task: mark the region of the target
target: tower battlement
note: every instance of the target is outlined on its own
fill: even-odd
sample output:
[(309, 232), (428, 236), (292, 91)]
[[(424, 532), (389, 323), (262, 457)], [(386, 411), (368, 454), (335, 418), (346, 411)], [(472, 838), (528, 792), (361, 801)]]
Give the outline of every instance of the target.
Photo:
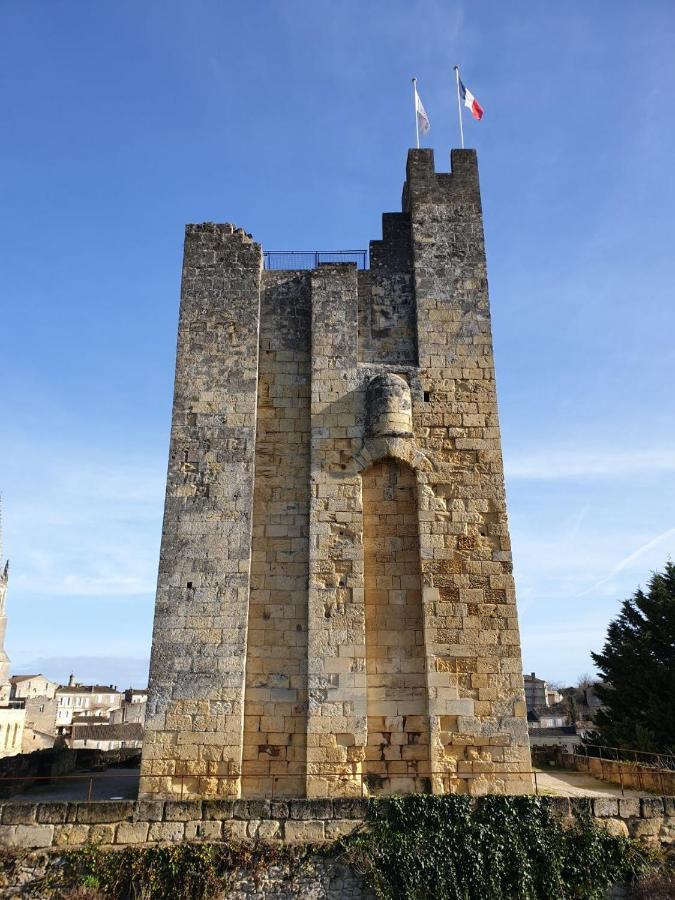
[(170, 456), (159, 572), (141, 791), (146, 796), (348, 796), (362, 793), (528, 791), (530, 765), (520, 650), (501, 457), (477, 161), (475, 151), (453, 150), (451, 173), (436, 173), (432, 150), (410, 150), (401, 212), (383, 214), (381, 237), (370, 244), (370, 269), (332, 262), (310, 270), (264, 270), (262, 250), (247, 233), (230, 225), (188, 225), (186, 231)]

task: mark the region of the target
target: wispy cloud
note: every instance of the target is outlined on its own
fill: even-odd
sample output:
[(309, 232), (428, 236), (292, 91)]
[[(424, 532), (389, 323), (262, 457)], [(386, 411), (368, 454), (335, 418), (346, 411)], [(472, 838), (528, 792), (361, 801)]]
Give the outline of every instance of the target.
[(590, 452), (581, 450), (577, 452), (573, 450), (542, 452), (534, 454), (507, 456), (505, 460), (505, 471), (507, 479), (546, 480), (596, 478), (613, 478), (639, 474), (675, 472), (675, 451), (670, 449), (660, 450), (648, 450), (644, 449), (623, 453), (596, 451)]
[(620, 560), (607, 575), (596, 582), (586, 590), (577, 595), (580, 597), (595, 591), (604, 585), (610, 582), (620, 573), (631, 565), (636, 560), (662, 544), (670, 538), (675, 538), (675, 527), (672, 527), (657, 535), (639, 546)]
[(115, 597), (152, 593), (154, 589), (159, 546), (165, 465), (161, 459), (117, 457), (100, 448), (76, 445), (58, 449), (46, 459), (35, 450), (17, 445), (7, 456), (3, 473), (8, 480), (4, 503), (6, 552), (11, 557), (12, 593), (51, 596), (84, 596)]
[(109, 656), (39, 656), (24, 654), (18, 659), (13, 667), (13, 672), (17, 674), (27, 674), (42, 673), (51, 680), (65, 684), (70, 674), (74, 674), (76, 680), (85, 683), (115, 684), (121, 689), (131, 686), (139, 688), (147, 685), (148, 671), (148, 658), (139, 657)]

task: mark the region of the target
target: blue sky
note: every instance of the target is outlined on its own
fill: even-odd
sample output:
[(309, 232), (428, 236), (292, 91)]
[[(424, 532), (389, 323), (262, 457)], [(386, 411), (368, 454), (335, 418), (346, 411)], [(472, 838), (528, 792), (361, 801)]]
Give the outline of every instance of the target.
[(505, 462), (526, 671), (568, 682), (591, 668), (589, 649), (598, 649), (619, 602), (675, 549), (674, 303), (672, 146), (675, 140), (675, 9), (669, 0), (570, 2), (331, 2), (316, 0), (231, 4), (216, 0), (119, 0), (115, 3), (0, 0), (0, 464), (5, 550), (12, 560), (7, 648), (15, 670), (141, 685), (146, 679), (168, 443), (183, 229), (186, 222), (231, 221), (250, 230), (267, 249), (358, 249), (380, 235), (380, 213), (398, 209), (406, 152), (415, 140), (410, 78), (415, 75), (433, 127), (428, 137), (441, 171), (458, 139), (451, 65), (460, 62), (465, 82), (487, 111), (481, 124), (465, 119), (467, 145), (479, 149)]

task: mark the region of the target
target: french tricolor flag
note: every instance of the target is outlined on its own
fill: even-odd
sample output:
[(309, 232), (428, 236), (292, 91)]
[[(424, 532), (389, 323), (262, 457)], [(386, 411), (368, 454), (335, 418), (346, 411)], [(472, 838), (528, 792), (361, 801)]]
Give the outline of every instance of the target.
[(464, 106), (469, 109), (476, 120), (480, 120), (483, 117), (484, 111), (482, 107), (471, 92), (467, 89), (459, 76), (458, 75), (460, 93)]

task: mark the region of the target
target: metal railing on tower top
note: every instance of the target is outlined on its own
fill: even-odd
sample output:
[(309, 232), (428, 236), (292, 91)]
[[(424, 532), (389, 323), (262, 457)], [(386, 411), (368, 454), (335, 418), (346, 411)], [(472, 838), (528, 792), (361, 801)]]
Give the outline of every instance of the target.
[(315, 268), (322, 264), (331, 263), (354, 263), (358, 269), (368, 269), (368, 250), (353, 250), (351, 251), (264, 251), (264, 269), (269, 270), (306, 270)]

